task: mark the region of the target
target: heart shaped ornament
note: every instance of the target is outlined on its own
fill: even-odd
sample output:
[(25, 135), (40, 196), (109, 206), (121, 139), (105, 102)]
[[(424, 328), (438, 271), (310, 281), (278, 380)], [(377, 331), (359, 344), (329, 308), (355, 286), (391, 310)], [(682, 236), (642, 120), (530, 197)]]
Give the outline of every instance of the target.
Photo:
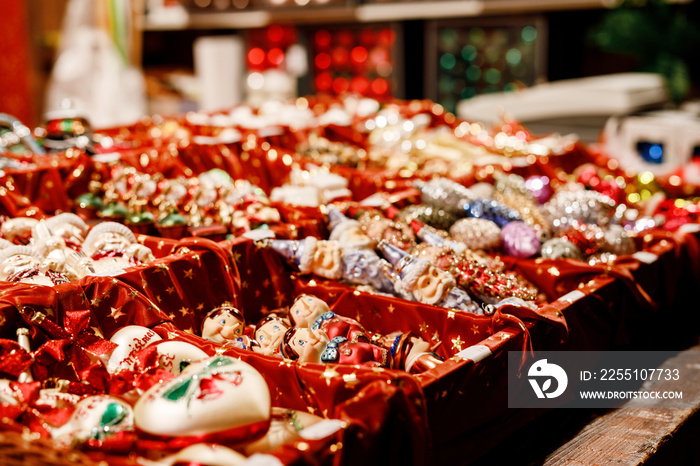
[(157, 341), (151, 345), (156, 347), (158, 355), (158, 362), (159, 368), (169, 371), (174, 375), (179, 375), (185, 367), (193, 363), (200, 361), (209, 357), (207, 353), (194, 345), (181, 341), (169, 340), (167, 341)]
[(179, 445), (203, 442), (230, 442), (255, 439), (265, 434), (270, 424), (271, 401), (269, 389), (261, 374), (250, 365), (234, 358), (222, 355), (212, 357), (190, 364), (177, 377), (153, 386), (143, 394), (134, 407), (136, 429), (157, 439), (176, 437)]
[(132, 371), (137, 361), (137, 354), (144, 348), (154, 342), (162, 340), (162, 338), (154, 331), (146, 327), (135, 325), (130, 325), (122, 328), (113, 335), (110, 341), (118, 345), (113, 351), (107, 363), (107, 371), (112, 374), (127, 369)]
[(80, 401), (69, 419), (65, 424), (51, 431), (51, 436), (60, 443), (67, 446), (86, 441), (90, 439), (102, 440), (121, 431), (132, 431), (134, 427), (134, 419), (131, 406), (124, 401), (111, 395), (97, 395), (87, 397)]

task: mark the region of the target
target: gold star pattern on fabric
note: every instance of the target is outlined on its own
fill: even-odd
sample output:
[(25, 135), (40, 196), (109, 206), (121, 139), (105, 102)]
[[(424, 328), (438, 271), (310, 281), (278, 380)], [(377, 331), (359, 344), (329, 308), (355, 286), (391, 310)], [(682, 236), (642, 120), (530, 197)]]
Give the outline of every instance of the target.
[(448, 319), (454, 319), (455, 317), (455, 311), (451, 310), (447, 312), (447, 315)]
[(388, 313), (393, 313), (395, 309), (393, 305), (394, 304), (390, 304), (387, 309), (390, 312)]
[(266, 279), (262, 282), (263, 288), (267, 288), (270, 284), (270, 280), (268, 279)]
[(201, 259), (199, 254), (194, 254), (192, 257), (198, 262), (200, 262), (200, 258)]
[(457, 338), (451, 340), (452, 344), (452, 349), (457, 351), (461, 351), (462, 349), (462, 345), (464, 342), (462, 341), (460, 336), (457, 336)]
[(160, 240), (162, 241), (159, 241), (157, 245), (157, 248), (160, 252), (164, 246), (164, 241)]
[(553, 266), (548, 269), (548, 272), (553, 276), (557, 276), (557, 278), (560, 274), (559, 270), (555, 267)]
[(343, 374), (343, 379), (345, 383), (345, 388), (348, 389), (354, 389), (356, 385), (360, 382), (358, 378), (357, 377), (355, 372), (350, 373), (352, 374)]
[(226, 348), (224, 347), (217, 347), (215, 351), (216, 355), (222, 355), (226, 352)]
[(90, 327), (93, 331), (94, 335), (98, 336), (96, 337), (104, 338), (104, 336), (101, 330), (97, 327)]
[(97, 297), (96, 297), (90, 301), (91, 305), (96, 307), (99, 306), (100, 302), (101, 302), (101, 298)]
[(142, 286), (143, 288), (147, 288), (148, 286), (148, 284), (146, 280), (144, 278), (142, 281)]
[(175, 291), (175, 288), (173, 286), (169, 286), (171, 287), (166, 288), (166, 292), (170, 295), (171, 294)]
[(133, 288), (129, 290), (129, 295), (132, 300), (138, 296), (138, 292), (134, 289)]
[(165, 272), (169, 270), (169, 266), (168, 265), (163, 263), (160, 263), (156, 265), (157, 269), (156, 272)]
[(475, 324), (472, 325), (472, 330), (475, 335), (479, 333), (480, 330), (479, 327)]
[(193, 269), (191, 269), (184, 271), (184, 273), (185, 277), (189, 279), (193, 279), (194, 277)]
[(336, 377), (340, 375), (339, 374), (335, 369), (334, 367), (327, 367), (324, 371), (322, 375), (320, 376), (321, 378), (326, 380), (327, 387), (328, 385), (329, 387), (331, 383), (331, 379), (332, 379)]
[(196, 308), (196, 310), (200, 311), (203, 310), (204, 306), (204, 303), (200, 303)]
[(156, 295), (156, 300), (157, 298), (158, 303), (161, 303), (162, 299), (159, 295)]
[(274, 298), (277, 303), (277, 308), (282, 307), (282, 303), (285, 299), (285, 298), (284, 294), (283, 294), (278, 291), (275, 296), (275, 298)]
[(269, 312), (269, 308), (266, 306), (261, 306), (260, 311), (263, 316), (268, 314)]
[(178, 334), (174, 333), (175, 332), (168, 331), (168, 338), (170, 339), (174, 339), (178, 338)]
[(501, 332), (498, 336), (504, 341), (509, 339), (511, 338), (511, 334), (509, 334)]
[(171, 313), (168, 314), (169, 317), (174, 320), (176, 318), (175, 314), (171, 312)]
[(188, 309), (184, 306), (177, 311), (180, 312), (183, 317), (187, 315), (188, 311)]
[(54, 310), (50, 307), (45, 307), (44, 310), (47, 316), (54, 316)]
[(456, 355), (450, 358), (450, 359), (456, 362), (460, 362), (466, 359)]
[(422, 322), (419, 326), (419, 330), (422, 332), (427, 332), (428, 328), (429, 328), (426, 322)]
[(437, 341), (441, 340), (440, 339), (440, 337), (437, 331), (437, 330), (433, 333), (432, 340)]
[(231, 253), (231, 256), (234, 261), (234, 262), (238, 263), (241, 257), (241, 254), (236, 251), (235, 251)]
[(242, 281), (241, 285), (243, 289), (244, 289), (248, 288), (248, 284), (246, 280)]
[(121, 311), (121, 307), (118, 308), (110, 307), (110, 315), (115, 321), (120, 317), (124, 316), (125, 315), (124, 312)]

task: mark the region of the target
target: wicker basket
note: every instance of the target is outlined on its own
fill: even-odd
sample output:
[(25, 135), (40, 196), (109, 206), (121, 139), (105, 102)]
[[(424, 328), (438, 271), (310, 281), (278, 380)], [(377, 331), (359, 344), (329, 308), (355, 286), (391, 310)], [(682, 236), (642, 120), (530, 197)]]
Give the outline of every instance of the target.
[(107, 462), (96, 462), (80, 451), (61, 448), (53, 441), (36, 437), (30, 433), (19, 433), (11, 431), (0, 432), (0, 463), (4, 466), (72, 466), (76, 465), (97, 466), (106, 466)]

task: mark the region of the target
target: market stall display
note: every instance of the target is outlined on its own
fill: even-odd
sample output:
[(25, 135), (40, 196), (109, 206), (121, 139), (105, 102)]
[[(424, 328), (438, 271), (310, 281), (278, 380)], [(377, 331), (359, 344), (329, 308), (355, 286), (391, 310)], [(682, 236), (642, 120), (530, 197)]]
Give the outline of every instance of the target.
[[(277, 105), (277, 111), (237, 107), (230, 112), (149, 118), (128, 127), (93, 130), (95, 156), (76, 148), (46, 155), (23, 153), (8, 155), (21, 166), (4, 170), (2, 191), (1, 300), (3, 355), (15, 355), (1, 366), (9, 388), (7, 407), (7, 429), (42, 438), (53, 437), (93, 457), (128, 463), (138, 461), (128, 450), (149, 461), (189, 455), (200, 441), (217, 443), (232, 461), (251, 461), (260, 450), (279, 461), (416, 463), (448, 460), (467, 446), (474, 459), (527, 420), (505, 406), (507, 352), (518, 351), (524, 365), (534, 349), (605, 349), (671, 341), (672, 337), (649, 341), (647, 325), (669, 309), (690, 299), (689, 285), (698, 282), (697, 204), (690, 200), (632, 202), (636, 180), (611, 165), (595, 165), (598, 155), (570, 138), (534, 136), (515, 121), (491, 127), (458, 120), (430, 101), (409, 102), (309, 97)], [(99, 424), (82, 434), (69, 419), (84, 403), (99, 411)], [(42, 390), (59, 390), (66, 398), (49, 409), (39, 402)], [(25, 339), (17, 340), (17, 329), (26, 329)], [(667, 277), (666, 289), (653, 277)]]

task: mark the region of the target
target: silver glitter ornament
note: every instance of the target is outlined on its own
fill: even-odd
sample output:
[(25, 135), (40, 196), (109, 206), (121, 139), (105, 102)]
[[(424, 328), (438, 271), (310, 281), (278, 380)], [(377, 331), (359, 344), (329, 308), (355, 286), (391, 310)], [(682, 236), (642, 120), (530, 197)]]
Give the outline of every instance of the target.
[(423, 204), (418, 205), (412, 205), (403, 209), (398, 213), (397, 218), (408, 224), (413, 220), (418, 220), (435, 228), (443, 230), (448, 230), (451, 225), (458, 219), (458, 217), (444, 209)]
[(608, 225), (604, 235), (605, 243), (602, 247), (602, 251), (620, 255), (628, 255), (633, 253), (637, 250), (633, 240), (621, 225)]
[(579, 222), (603, 226), (607, 225), (615, 213), (616, 204), (612, 199), (605, 195), (595, 191), (587, 190), (578, 190), (576, 191), (560, 191), (547, 202), (543, 207), (545, 214), (550, 221), (555, 232), (558, 232), (569, 227), (571, 225)]
[(522, 176), (515, 174), (505, 174), (498, 172), (494, 173), (495, 183), (495, 189), (496, 191), (505, 195), (512, 194), (516, 194), (531, 198), (532, 198), (532, 193), (526, 186), (526, 181)]
[(571, 259), (582, 260), (583, 256), (580, 250), (576, 245), (569, 241), (561, 238), (554, 238), (544, 242), (541, 247), (541, 257), (547, 259)]
[(465, 218), (459, 220), (453, 224), (449, 231), (452, 238), (465, 244), (469, 249), (482, 250), (494, 249), (500, 246), (501, 240), (501, 229), (493, 222), (489, 220), (478, 218)]
[(421, 191), (421, 198), (423, 203), (442, 209), (450, 213), (460, 216), (464, 215), (462, 208), (464, 204), (476, 199), (476, 196), (472, 193), (470, 189), (452, 180), (440, 177), (442, 178), (435, 178), (418, 186)]

